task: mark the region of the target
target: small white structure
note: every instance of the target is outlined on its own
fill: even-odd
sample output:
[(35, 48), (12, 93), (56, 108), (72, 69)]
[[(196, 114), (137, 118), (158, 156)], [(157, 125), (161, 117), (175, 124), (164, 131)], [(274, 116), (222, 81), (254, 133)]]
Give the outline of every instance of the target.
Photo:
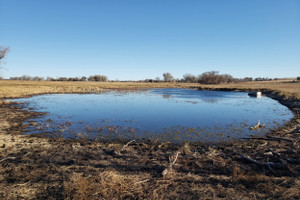
[(262, 93), (260, 92), (251, 92), (247, 94), (251, 97), (261, 98)]

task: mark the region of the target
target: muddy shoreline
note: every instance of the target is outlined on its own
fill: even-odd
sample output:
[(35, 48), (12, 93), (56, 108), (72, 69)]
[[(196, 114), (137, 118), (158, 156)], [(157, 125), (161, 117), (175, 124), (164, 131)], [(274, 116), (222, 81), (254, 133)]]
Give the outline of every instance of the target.
[[(282, 126), (272, 130), (264, 135), (267, 136), (271, 136), (274, 132), (281, 131), (287, 128), (293, 128), (297, 129), (297, 126), (300, 126), (298, 122), (300, 119), (300, 100), (296, 98), (288, 97), (284, 95), (274, 91), (265, 89), (260, 90), (263, 95), (273, 99), (277, 101), (291, 110), (294, 116), (287, 123)], [(33, 120), (38, 117), (47, 113), (38, 112), (32, 111), (28, 111), (30, 112), (25, 111), (26, 105), (21, 104), (18, 102), (11, 102), (7, 100), (3, 99), (2, 102), (0, 98), (0, 105), (11, 105), (8, 107), (13, 109), (17, 108), (23, 110), (27, 113), (26, 118), (22, 119), (23, 123), (28, 120)], [(190, 89), (204, 90), (217, 91), (240, 92), (255, 92), (258, 90), (249, 89), (227, 88), (213, 88), (197, 87), (193, 87)], [(100, 92), (95, 93), (93, 92), (85, 92), (73, 93), (69, 92), (64, 94), (99, 94), (111, 91), (129, 91), (146, 90), (150, 88), (125, 88), (119, 89), (113, 88), (115, 89), (106, 89)], [(29, 98), (34, 96), (52, 94), (56, 93), (38, 93), (40, 94), (26, 95), (26, 96), (10, 98), (10, 99)], [(216, 146), (221, 144), (219, 143), (209, 142), (208, 145), (214, 145)], [(129, 142), (126, 140), (121, 141), (105, 141), (108, 142)], [(43, 137), (44, 136), (35, 133), (35, 136)], [(26, 128), (23, 127), (20, 132), (24, 132)], [(225, 143), (230, 143), (235, 141), (229, 141)], [(238, 141), (241, 139), (235, 139)], [(192, 143), (197, 143), (196, 141)]]
[[(294, 117), (288, 124), (261, 137), (248, 138), (235, 141), (211, 145), (200, 143), (188, 143), (181, 145), (174, 145), (168, 142), (162, 143), (151, 141), (126, 143), (118, 141), (110, 142), (56, 139), (50, 139), (38, 136), (21, 135), (27, 126), (23, 124), (26, 120), (35, 118), (42, 114), (21, 109), (24, 105), (6, 102), (0, 105), (0, 128), (0, 198), (5, 199), (105, 199), (109, 198), (150, 199), (198, 198), (200, 196), (207, 199), (263, 199), (267, 198), (286, 199), (298, 199), (300, 195), (300, 126), (300, 119), (299, 115), (300, 101), (296, 99), (286, 97), (270, 90), (264, 90), (263, 94), (276, 100), (287, 107), (294, 113)], [(251, 90), (231, 89), (214, 89), (214, 90), (241, 91), (249, 92)], [(198, 87), (194, 89), (210, 89)], [(10, 191), (15, 191), (14, 195)]]

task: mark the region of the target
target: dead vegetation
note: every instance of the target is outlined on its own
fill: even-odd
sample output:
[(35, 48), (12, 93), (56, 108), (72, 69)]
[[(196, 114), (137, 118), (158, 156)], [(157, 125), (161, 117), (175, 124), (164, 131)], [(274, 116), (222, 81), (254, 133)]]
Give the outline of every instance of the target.
[[(217, 144), (187, 143), (178, 145), (167, 142), (161, 143), (150, 141), (139, 142), (135, 141), (119, 142), (108, 142), (79, 140), (49, 139), (38, 136), (20, 135), (26, 127), (24, 124), (25, 120), (36, 117), (41, 114), (20, 109), (24, 105), (7, 102), (0, 105), (0, 199), (300, 199), (300, 136), (299, 117), (295, 111), (296, 116), (290, 124), (277, 130), (263, 137), (255, 137), (245, 138), (239, 141)], [(292, 109), (297, 110), (300, 104), (294, 102)]]
[[(126, 143), (77, 140), (51, 139), (41, 138), (19, 135), (18, 129), (6, 129), (10, 134), (1, 132), (0, 175), (0, 198), (5, 199), (199, 199), (199, 197), (203, 199), (264, 199), (268, 198), (285, 199), (299, 199), (299, 182), (298, 177), (300, 173), (299, 160), (299, 130), (293, 133), (287, 134), (283, 129), (284, 139), (267, 140), (261, 139), (249, 139), (232, 143), (215, 145), (186, 143), (181, 145), (175, 145), (170, 143), (142, 142), (130, 141)], [(22, 115), (26, 115), (23, 110), (13, 109), (9, 115), (20, 119), (14, 122), (22, 124)], [(247, 155), (259, 163), (286, 163), (279, 167), (257, 164), (240, 155)], [(278, 133), (275, 138), (282, 136)]]
[(132, 82), (71, 82), (59, 81), (55, 82), (49, 81), (18, 81), (4, 80), (0, 80), (0, 98), (11, 98), (28, 97), (34, 95), (43, 94), (66, 93), (100, 93), (111, 89), (122, 90), (131, 90), (151, 88), (189, 88), (199, 86), (198, 84), (194, 83), (175, 83), (171, 82), (165, 83), (154, 83)]
[(293, 98), (300, 98), (300, 82), (295, 82), (292, 80), (263, 81), (243, 82), (233, 83), (214, 85), (201, 85), (197, 83), (189, 83), (167, 82), (154, 82), (150, 83), (138, 82), (71, 82), (59, 81), (55, 82), (49, 81), (20, 81), (4, 80), (0, 80), (0, 98), (11, 98), (26, 97), (39, 94), (68, 93), (99, 93), (109, 89), (130, 89), (157, 88), (189, 88), (212, 89), (232, 90), (251, 91), (272, 91), (286, 98), (292, 99)]

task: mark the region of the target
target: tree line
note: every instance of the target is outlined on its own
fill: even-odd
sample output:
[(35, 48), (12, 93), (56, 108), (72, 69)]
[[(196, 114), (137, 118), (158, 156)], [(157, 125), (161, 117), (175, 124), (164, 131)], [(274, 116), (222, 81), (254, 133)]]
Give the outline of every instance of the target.
[[(176, 79), (169, 73), (164, 73), (163, 76), (163, 82), (182, 82), (191, 83), (210, 84), (223, 84), (240, 82), (255, 81), (266, 81), (277, 80), (275, 79), (258, 77), (258, 78), (247, 77), (243, 78), (234, 78), (232, 75), (228, 74), (221, 74), (220, 75), (218, 71), (210, 71), (197, 75), (199, 76), (195, 75), (189, 73), (185, 74), (182, 79)], [(159, 80), (155, 80), (154, 82), (159, 82)], [(146, 79), (147, 82), (150, 79)]]
[(13, 80), (31, 81), (91, 81), (100, 82), (104, 82), (108, 81), (108, 80), (107, 76), (103, 75), (94, 75), (87, 77), (84, 76), (80, 77), (61, 77), (55, 78), (51, 77), (43, 78), (45, 77), (34, 76), (22, 75), (24, 76), (16, 77), (11, 77), (8, 79)]
[[(137, 81), (129, 81), (132, 82), (179, 82), (189, 83), (212, 84), (224, 84), (241, 82), (254, 81), (266, 81), (277, 80), (275, 79), (258, 77), (258, 78), (247, 77), (243, 78), (235, 78), (231, 75), (227, 74), (221, 74), (217, 71), (210, 71), (197, 75), (198, 76), (188, 73), (183, 75), (182, 79), (175, 79), (171, 73), (167, 72), (163, 74), (163, 80), (159, 77), (152, 79), (148, 79)], [(19, 77), (10, 77), (10, 80), (34, 81), (80, 81), (84, 82), (85, 81), (104, 82), (111, 81), (104, 75), (94, 75), (87, 77), (84, 76), (80, 77), (61, 77), (55, 78), (51, 77), (43, 78), (45, 77), (23, 75)], [(122, 82), (130, 82), (128, 81), (120, 81)], [(300, 77), (297, 77), (299, 81)]]
[(192, 83), (211, 84), (217, 84), (226, 83), (237, 82), (237, 79), (233, 78), (231, 75), (227, 74), (219, 74), (219, 72), (217, 71), (208, 71), (210, 72), (205, 72), (197, 76), (189, 73), (188, 73), (182, 76), (184, 77), (180, 79), (175, 79), (172, 74), (168, 72), (164, 73), (163, 72), (163, 77), (162, 81), (158, 76), (156, 79), (146, 79), (143, 81), (139, 81), (142, 82), (179, 82)]
[[(205, 72), (197, 76), (189, 73), (185, 74), (182, 79), (175, 79), (171, 73), (167, 72), (163, 73), (163, 81), (158, 77), (154, 79), (146, 79), (142, 81), (137, 82), (183, 82), (189, 83), (212, 84), (222, 84), (238, 82), (255, 81), (266, 81), (277, 80), (275, 79), (258, 77), (254, 79), (251, 77), (247, 77), (240, 79), (232, 76), (228, 74), (221, 74), (217, 71), (208, 71), (210, 72)], [(88, 78), (84, 76), (80, 77), (62, 77), (56, 78), (48, 77), (45, 79), (44, 77), (23, 75), (19, 77), (10, 77), (10, 80), (14, 80), (35, 81), (89, 81), (104, 82), (109, 81), (106, 75), (93, 75), (88, 77)], [(1, 66), (3, 59), (9, 51), (9, 47), (4, 47), (0, 46), (0, 71), (2, 66)], [(298, 82), (300, 79), (300, 77), (297, 77)], [(3, 79), (0, 75), (0, 80)]]

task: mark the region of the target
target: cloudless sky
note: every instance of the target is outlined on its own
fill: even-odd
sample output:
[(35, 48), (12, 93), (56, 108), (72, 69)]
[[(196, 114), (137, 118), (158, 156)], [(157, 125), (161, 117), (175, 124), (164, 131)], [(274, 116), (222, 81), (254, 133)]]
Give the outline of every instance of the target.
[(300, 76), (300, 0), (294, 0), (0, 0), (0, 46), (9, 46), (11, 50), (5, 60), (5, 69), (1, 73), (5, 77), (28, 75), (33, 76), (69, 77), (86, 76), (98, 74), (105, 75), (112, 80), (140, 80), (148, 78), (162, 77), (163, 72), (169, 72), (176, 78), (181, 78), (186, 73), (191, 73), (197, 75), (210, 70), (215, 70), (241, 78), (246, 76), (255, 77), (293, 77)]

